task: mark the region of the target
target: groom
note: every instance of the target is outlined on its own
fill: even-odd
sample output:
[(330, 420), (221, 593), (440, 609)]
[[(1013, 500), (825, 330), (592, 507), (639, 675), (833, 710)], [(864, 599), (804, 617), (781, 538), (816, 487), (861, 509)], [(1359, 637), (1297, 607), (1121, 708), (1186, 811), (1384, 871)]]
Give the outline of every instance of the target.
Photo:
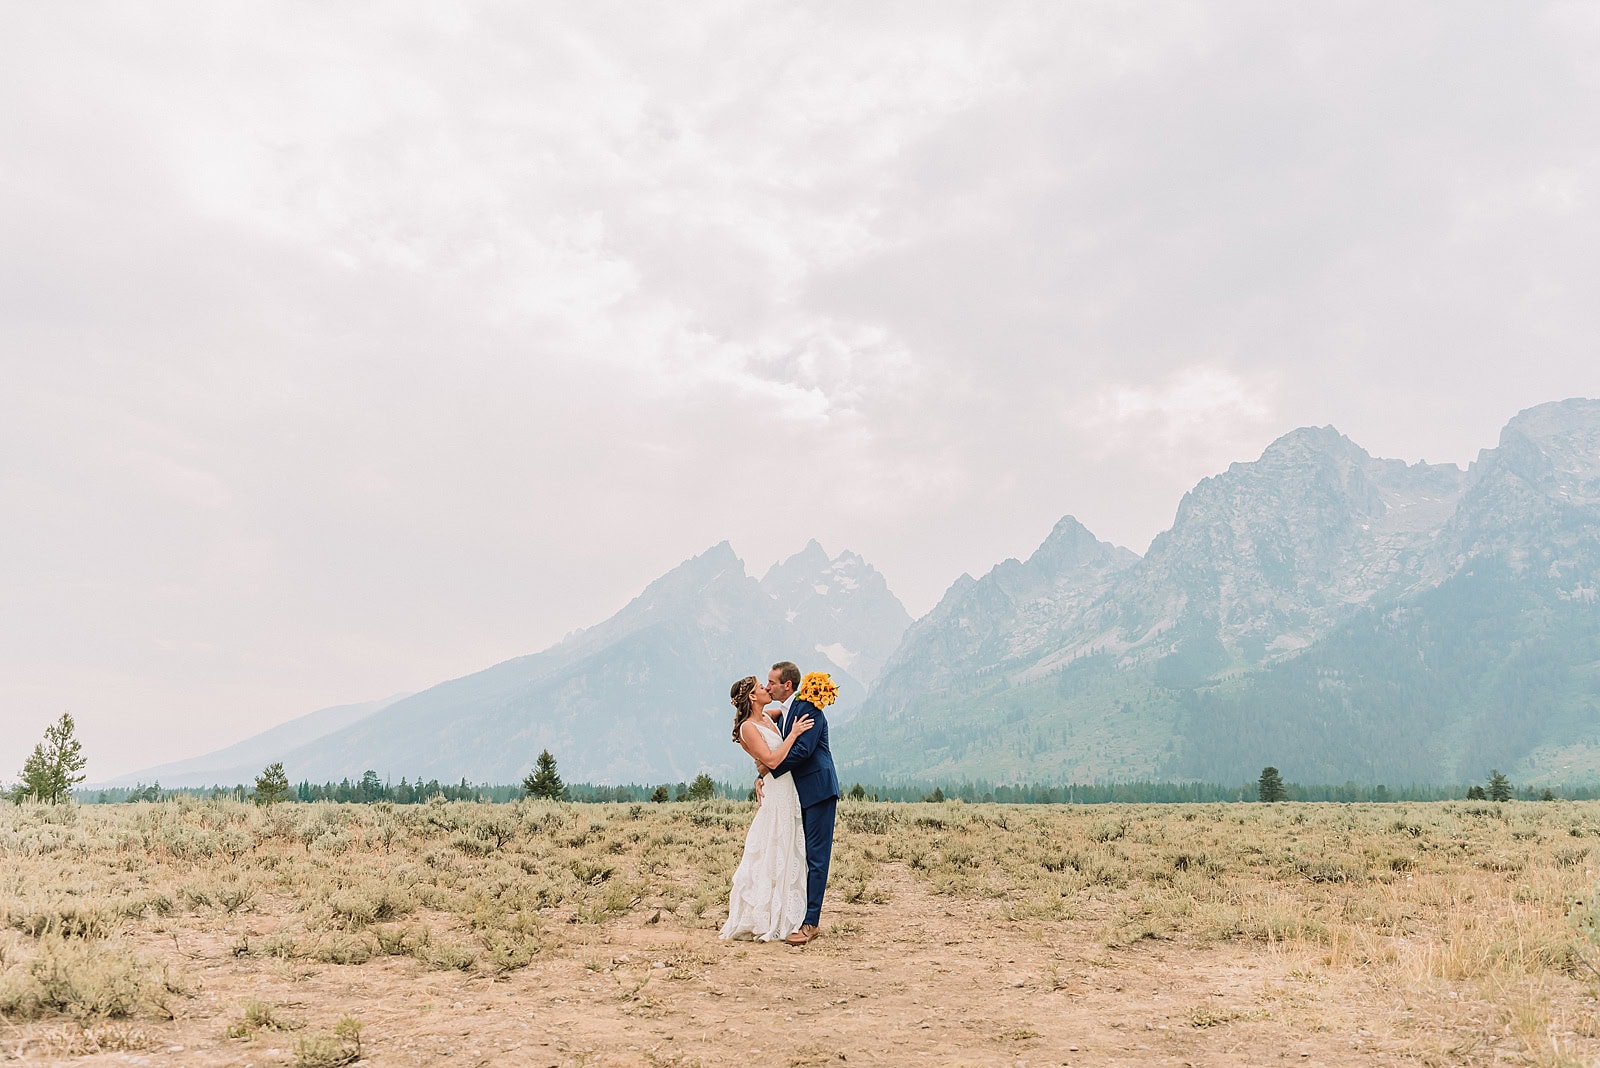
[(831, 858), (839, 786), (828, 742), (828, 724), (821, 709), (794, 696), (801, 683), (801, 673), (794, 663), (785, 661), (774, 664), (769, 674), (768, 689), (773, 699), (781, 704), (780, 736), (787, 737), (791, 721), (803, 714), (812, 716), (815, 726), (797, 738), (786, 758), (773, 771), (774, 776), (791, 773), (801, 806), (807, 858), (807, 906), (802, 926), (785, 940), (800, 947), (816, 937)]

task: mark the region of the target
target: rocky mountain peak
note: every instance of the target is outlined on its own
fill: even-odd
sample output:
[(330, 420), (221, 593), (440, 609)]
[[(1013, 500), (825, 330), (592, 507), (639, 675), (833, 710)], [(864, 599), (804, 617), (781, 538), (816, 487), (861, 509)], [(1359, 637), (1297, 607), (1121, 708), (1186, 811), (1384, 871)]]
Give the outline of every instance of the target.
[(1114, 593), (1120, 625), (1111, 646), (1159, 654), (1175, 641), (1206, 642), (1211, 670), (1294, 654), (1360, 606), (1412, 587), (1428, 569), (1433, 544), (1460, 500), (1464, 475), (1455, 467), (1376, 459), (1331, 426), (1299, 428), (1272, 442), (1257, 461), (1234, 463), (1223, 473), (1203, 480), (1181, 501), (1173, 526), (1154, 541), (1143, 563), (1131, 571)]
[[(1334, 459), (1353, 462), (1369, 459), (1369, 454), (1331, 425), (1320, 427), (1301, 427), (1282, 435), (1268, 445), (1255, 465), (1271, 467), (1281, 464)], [(1235, 463), (1234, 467), (1247, 466)]]
[(677, 604), (716, 588), (727, 588), (729, 592), (735, 592), (751, 581), (741, 560), (726, 540), (678, 565), (648, 585), (623, 613), (641, 610), (664, 604)]
[(808, 647), (791, 653), (804, 668), (805, 656), (816, 652), (849, 669), (856, 677), (870, 683), (912, 620), (881, 574), (856, 553), (844, 550), (832, 558), (814, 538), (793, 556), (774, 564), (760, 582), (760, 589), (778, 604), (788, 621), (805, 634), (814, 636)]
[(1038, 549), (1025, 561), (1007, 559), (978, 579), (962, 574), (933, 609), (914, 624), (882, 674), (888, 685), (877, 688), (874, 699), (878, 708), (895, 712), (909, 705), (918, 693), (947, 684), (995, 664), (1033, 660), (1062, 648), (1061, 624), (1074, 624), (1120, 573), (1138, 560), (1137, 553), (1099, 540), (1073, 516), (1060, 519)]
[(832, 562), (826, 551), (816, 539), (810, 539), (800, 551), (787, 559), (774, 563), (763, 578), (763, 584), (783, 584), (797, 578), (810, 576), (827, 571), (831, 566)]
[(1522, 410), (1510, 419), (1502, 432), (1502, 443), (1509, 435), (1521, 435), (1536, 439), (1557, 440), (1576, 435), (1592, 443), (1600, 433), (1600, 400), (1585, 398), (1569, 398), (1564, 400), (1548, 402)]
[(1502, 431), (1498, 447), (1482, 451), (1467, 476), (1465, 493), (1438, 546), (1432, 574), (1438, 582), (1468, 565), (1471, 558), (1499, 557), (1518, 573), (1527, 569), (1571, 574), (1578, 560), (1600, 557), (1593, 531), (1600, 518), (1600, 400), (1574, 399), (1540, 405), (1517, 414)]
[(1295, 503), (1294, 513), (1302, 513), (1304, 504), (1314, 506), (1307, 518), (1318, 525), (1330, 519), (1328, 508), (1362, 514), (1383, 510), (1383, 500), (1374, 483), (1388, 468), (1388, 462), (1378, 461), (1331, 426), (1299, 428), (1273, 441), (1256, 461), (1232, 463), (1224, 473), (1201, 480), (1181, 501), (1171, 534), (1179, 536), (1187, 522), (1211, 523), (1221, 513), (1286, 512), (1285, 505)]
[(714, 573), (732, 568), (744, 572), (743, 564), (728, 540), (723, 540), (702, 553), (692, 558), (680, 566), (706, 573)]
[(1026, 566), (1058, 573), (1078, 568), (1109, 565), (1125, 566), (1137, 560), (1137, 555), (1129, 550), (1099, 540), (1074, 516), (1068, 515), (1059, 520), (1045, 539), (1026, 562)]
[(813, 538), (795, 555), (773, 564), (761, 580), (761, 588), (773, 597), (826, 596), (836, 591), (847, 591), (860, 584), (857, 575), (878, 574), (860, 556), (849, 552), (842, 552), (836, 557), (830, 557), (820, 543)]
[(1482, 453), (1473, 473), (1475, 482), (1507, 474), (1524, 480), (1539, 491), (1575, 503), (1600, 503), (1600, 401), (1577, 398), (1540, 405), (1520, 412), (1503, 429), (1498, 447)]

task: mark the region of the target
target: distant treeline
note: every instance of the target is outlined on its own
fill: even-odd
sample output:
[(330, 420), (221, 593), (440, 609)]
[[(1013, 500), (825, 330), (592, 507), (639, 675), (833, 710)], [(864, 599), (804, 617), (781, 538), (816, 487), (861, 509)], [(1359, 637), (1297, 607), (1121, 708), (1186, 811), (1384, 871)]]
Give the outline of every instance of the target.
[[(1258, 798), (1257, 782), (1230, 785), (1213, 783), (1130, 782), (1057, 786), (1039, 785), (993, 785), (979, 781), (949, 785), (903, 785), (863, 789), (868, 799), (904, 802), (955, 799), (970, 803), (1057, 804), (1255, 802)], [(1287, 800), (1308, 802), (1373, 803), (1466, 799), (1470, 787), (1421, 785), (1390, 787), (1383, 785), (1311, 785), (1286, 783)], [(1549, 788), (1555, 798), (1574, 800), (1600, 799), (1600, 784)], [(1545, 788), (1518, 789), (1513, 796), (1522, 800), (1544, 800)]]
[[(998, 785), (979, 782), (852, 786), (846, 790), (847, 796), (863, 800), (913, 802), (958, 799), (968, 803), (1059, 804), (1256, 802), (1257, 784), (1138, 782), (1065, 785)], [(403, 778), (398, 785), (384, 783), (371, 771), (358, 780), (315, 784), (304, 781), (292, 788), (290, 800), (409, 804), (422, 803), (437, 795), (447, 799), (507, 804), (524, 796), (521, 785), (422, 782)], [(1366, 803), (1451, 800), (1467, 798), (1468, 786), (1309, 785), (1285, 783), (1288, 801)], [(75, 792), (79, 803), (104, 804), (167, 800), (178, 797), (251, 799), (252, 789), (244, 785), (165, 789), (158, 784)], [(566, 783), (564, 798), (575, 803), (681, 801), (690, 800), (690, 784), (610, 785)], [(1518, 788), (1513, 795), (1520, 800), (1600, 800), (1600, 783), (1546, 788)], [(750, 783), (715, 783), (715, 797), (742, 799), (750, 795)]]

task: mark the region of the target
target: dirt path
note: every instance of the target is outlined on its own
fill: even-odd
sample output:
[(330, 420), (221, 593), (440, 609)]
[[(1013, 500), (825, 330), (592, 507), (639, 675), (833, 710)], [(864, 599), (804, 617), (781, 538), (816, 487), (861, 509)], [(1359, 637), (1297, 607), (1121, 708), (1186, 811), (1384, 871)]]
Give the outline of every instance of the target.
[[(452, 971), (430, 971), (408, 958), (383, 958), (348, 966), (234, 957), (229, 948), (241, 932), (271, 929), (271, 917), (245, 917), (216, 930), (149, 942), (145, 950), (179, 962), (200, 988), (173, 1023), (141, 1026), (150, 1048), (70, 1058), (75, 1064), (282, 1065), (294, 1063), (297, 1036), (331, 1028), (344, 1013), (361, 1020), (364, 1062), (376, 1065), (1019, 1065), (1252, 1065), (1382, 1063), (1493, 1063), (1501, 1058), (1493, 1034), (1477, 1034), (1457, 1013), (1451, 1026), (1373, 986), (1362, 971), (1328, 969), (1313, 951), (1231, 943), (1201, 946), (1148, 940), (1124, 949), (1105, 949), (1094, 922), (1007, 921), (988, 902), (932, 896), (905, 872), (886, 868), (893, 904), (829, 907), (822, 937), (809, 947), (720, 943), (713, 928), (687, 930), (642, 916), (603, 926), (564, 925), (560, 947), (498, 980)], [(224, 1035), (249, 999), (268, 1003), (303, 1030), (259, 1031), (249, 1040)], [(36, 1043), (27, 1061), (64, 1061)]]

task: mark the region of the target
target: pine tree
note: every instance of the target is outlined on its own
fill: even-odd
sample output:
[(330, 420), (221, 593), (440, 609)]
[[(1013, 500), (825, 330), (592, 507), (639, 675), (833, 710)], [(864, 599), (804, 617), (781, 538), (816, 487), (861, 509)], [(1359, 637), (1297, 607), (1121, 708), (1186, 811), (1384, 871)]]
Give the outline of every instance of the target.
[(1496, 769), (1492, 769), (1488, 784), (1488, 790), (1489, 800), (1500, 802), (1512, 800), (1512, 787), (1507, 777)]
[(1258, 800), (1262, 802), (1279, 802), (1287, 800), (1287, 793), (1277, 767), (1267, 766), (1262, 771), (1258, 781)]
[(82, 771), (87, 762), (78, 740), (74, 736), (75, 724), (71, 714), (64, 712), (60, 720), (46, 729), (45, 737), (26, 760), (21, 772), (21, 781), (12, 794), (17, 801), (30, 797), (41, 802), (55, 804), (71, 801), (71, 789), (86, 778)]
[(385, 793), (385, 789), (377, 774), (374, 770), (368, 769), (363, 775), (357, 788), (359, 800), (367, 803), (381, 799)]
[(254, 800), (257, 805), (270, 805), (287, 801), (290, 794), (290, 788), (282, 762), (275, 762), (268, 765), (255, 780)]
[(670, 797), (667, 785), (661, 785), (656, 787), (651, 796), (650, 800), (655, 803), (664, 803), (669, 801)]
[(689, 799), (696, 801), (707, 801), (713, 798), (715, 791), (715, 785), (712, 779), (705, 773), (700, 773), (689, 787)]
[(858, 801), (864, 800), (866, 796), (866, 792), (864, 788), (860, 783), (856, 783), (848, 793), (850, 799)]
[(526, 796), (549, 800), (559, 800), (564, 796), (565, 787), (557, 771), (556, 760), (547, 748), (541, 752), (536, 761), (535, 770), (524, 779), (522, 788)]
[(1469, 786), (1465, 799), (1472, 800), (1487, 800), (1487, 794), (1483, 787), (1478, 785)]

